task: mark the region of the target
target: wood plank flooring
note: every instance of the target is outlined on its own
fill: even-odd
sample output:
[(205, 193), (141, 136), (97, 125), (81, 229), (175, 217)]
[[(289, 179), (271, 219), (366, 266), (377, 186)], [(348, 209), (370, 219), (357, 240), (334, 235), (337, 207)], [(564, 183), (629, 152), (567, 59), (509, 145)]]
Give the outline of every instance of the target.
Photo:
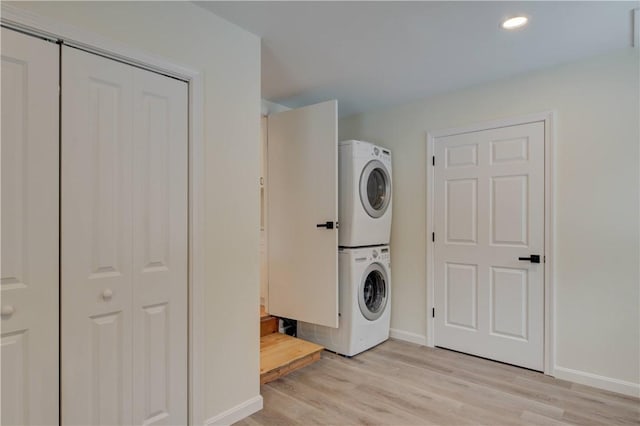
[(522, 424), (549, 425), (579, 424), (584, 425), (640, 425), (640, 403), (639, 399), (563, 381), (535, 372), (441, 349), (433, 349), (399, 341), (391, 340), (358, 356), (348, 359), (325, 351), (318, 362), (261, 387), (265, 409), (238, 423), (240, 425), (356, 425), (518, 425)]

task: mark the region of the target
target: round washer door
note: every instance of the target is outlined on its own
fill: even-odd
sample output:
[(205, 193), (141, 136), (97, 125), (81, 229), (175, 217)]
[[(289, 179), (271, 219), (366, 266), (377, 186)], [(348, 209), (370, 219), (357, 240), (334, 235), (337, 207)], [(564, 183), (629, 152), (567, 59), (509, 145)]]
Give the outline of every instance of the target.
[(369, 216), (373, 218), (380, 218), (386, 211), (389, 205), (391, 197), (391, 181), (389, 173), (383, 163), (378, 160), (372, 160), (365, 165), (360, 177), (360, 197), (363, 207)]
[(364, 317), (371, 321), (378, 319), (384, 312), (388, 299), (389, 293), (388, 282), (388, 278), (384, 268), (380, 263), (371, 263), (364, 273), (362, 280), (358, 289), (358, 302), (360, 310)]

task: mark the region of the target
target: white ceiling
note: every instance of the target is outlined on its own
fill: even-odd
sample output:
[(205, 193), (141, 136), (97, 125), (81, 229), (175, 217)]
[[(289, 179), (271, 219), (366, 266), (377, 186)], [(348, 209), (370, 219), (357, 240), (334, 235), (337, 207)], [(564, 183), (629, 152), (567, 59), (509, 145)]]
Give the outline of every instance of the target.
[[(631, 46), (632, 36), (632, 8), (640, 6), (640, 1), (562, 2), (312, 2), (198, 2), (201, 6), (253, 33), (262, 37), (262, 97), (293, 108), (330, 99), (338, 99), (341, 117), (423, 98), (434, 94), (492, 81), (610, 51)], [(530, 18), (528, 27), (510, 32), (498, 28), (503, 18), (523, 13)]]

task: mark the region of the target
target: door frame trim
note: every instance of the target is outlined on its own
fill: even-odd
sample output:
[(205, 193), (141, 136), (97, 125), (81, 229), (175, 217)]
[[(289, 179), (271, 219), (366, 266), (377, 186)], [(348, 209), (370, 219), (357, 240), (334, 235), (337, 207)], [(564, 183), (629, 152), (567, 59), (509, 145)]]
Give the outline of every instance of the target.
[(555, 167), (556, 112), (552, 110), (533, 114), (511, 117), (459, 127), (426, 132), (426, 236), (426, 304), (427, 308), (426, 329), (426, 344), (430, 347), (435, 347), (435, 322), (432, 316), (432, 310), (435, 306), (434, 248), (431, 233), (435, 232), (434, 221), (434, 211), (435, 191), (434, 184), (435, 172), (432, 160), (435, 150), (436, 139), (441, 137), (537, 122), (543, 122), (545, 131), (544, 140), (544, 247), (546, 259), (544, 265), (544, 373), (553, 376), (555, 371), (556, 348), (555, 309), (555, 219), (554, 211), (555, 197), (554, 183)]
[(205, 311), (204, 301), (205, 283), (204, 253), (205, 217), (204, 131), (204, 93), (203, 79), (201, 71), (177, 64), (160, 56), (152, 55), (96, 34), (2, 2), (0, 22), (3, 26), (38, 37), (59, 42), (141, 68), (182, 80), (188, 83), (188, 185), (188, 325), (189, 329), (188, 344), (188, 424), (202, 424), (204, 420), (204, 389)]

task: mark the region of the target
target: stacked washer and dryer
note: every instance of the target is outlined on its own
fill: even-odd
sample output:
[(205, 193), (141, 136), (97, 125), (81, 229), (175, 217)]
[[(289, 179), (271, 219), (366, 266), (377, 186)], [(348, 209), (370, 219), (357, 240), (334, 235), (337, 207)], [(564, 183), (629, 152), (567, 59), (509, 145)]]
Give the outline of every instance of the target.
[(298, 337), (317, 343), (330, 350), (346, 356), (353, 356), (381, 343), (388, 339), (390, 323), (390, 240), (392, 207), (391, 152), (387, 149), (364, 141), (348, 140), (339, 143), (339, 250), (338, 254), (339, 274), (339, 327), (334, 328), (298, 322)]

